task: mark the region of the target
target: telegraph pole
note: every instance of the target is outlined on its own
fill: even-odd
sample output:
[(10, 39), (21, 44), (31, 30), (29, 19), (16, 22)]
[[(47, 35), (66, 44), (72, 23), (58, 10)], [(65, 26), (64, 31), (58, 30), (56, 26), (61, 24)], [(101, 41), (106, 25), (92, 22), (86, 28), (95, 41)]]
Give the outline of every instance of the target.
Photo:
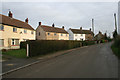
[(115, 29), (117, 32), (117, 22), (116, 17), (116, 13), (114, 13), (115, 25)]
[(92, 17), (92, 30), (94, 34), (94, 19)]

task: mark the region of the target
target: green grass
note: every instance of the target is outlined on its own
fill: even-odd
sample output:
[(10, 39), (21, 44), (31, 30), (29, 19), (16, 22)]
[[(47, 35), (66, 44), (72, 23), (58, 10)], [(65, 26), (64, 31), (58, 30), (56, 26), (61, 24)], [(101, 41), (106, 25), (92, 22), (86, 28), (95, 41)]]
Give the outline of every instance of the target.
[(112, 50), (115, 54), (116, 55), (120, 58), (120, 49), (119, 48), (114, 46), (114, 44), (111, 46)]
[(20, 49), (16, 50), (9, 50), (1, 53), (3, 54), (11, 56), (18, 58), (26, 58), (26, 50), (24, 49)]

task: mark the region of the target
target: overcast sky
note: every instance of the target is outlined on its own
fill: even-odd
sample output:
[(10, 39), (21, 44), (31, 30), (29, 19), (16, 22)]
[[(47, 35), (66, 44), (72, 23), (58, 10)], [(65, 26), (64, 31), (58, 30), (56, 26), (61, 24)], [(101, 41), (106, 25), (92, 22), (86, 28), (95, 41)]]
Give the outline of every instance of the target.
[(82, 25), (83, 29), (87, 29), (91, 28), (91, 19), (94, 18), (95, 26), (95, 33), (98, 33), (98, 31), (104, 32), (103, 33), (107, 31), (108, 34), (113, 32), (114, 28), (114, 18), (113, 14), (116, 13), (118, 13), (118, 3), (116, 2), (5, 2), (3, 3), (2, 4), (2, 12), (0, 12), (0, 14), (7, 15), (8, 13), (8, 9), (10, 9), (12, 11), (14, 19), (15, 18), (24, 21), (28, 16), (29, 20), (29, 24), (35, 29), (37, 28), (38, 24), (38, 22), (42, 22), (43, 25), (47, 25), (51, 26), (53, 22), (54, 23), (56, 27), (60, 27), (64, 25), (66, 30), (70, 29), (68, 28), (72, 28), (79, 29)]

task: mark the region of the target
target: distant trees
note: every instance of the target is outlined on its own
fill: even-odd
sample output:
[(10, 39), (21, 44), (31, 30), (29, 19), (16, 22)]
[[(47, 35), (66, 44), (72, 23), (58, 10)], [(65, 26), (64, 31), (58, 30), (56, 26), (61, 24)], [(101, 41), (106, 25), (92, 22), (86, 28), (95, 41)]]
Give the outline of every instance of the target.
[(118, 34), (116, 29), (113, 33), (113, 38), (115, 39), (117, 36)]

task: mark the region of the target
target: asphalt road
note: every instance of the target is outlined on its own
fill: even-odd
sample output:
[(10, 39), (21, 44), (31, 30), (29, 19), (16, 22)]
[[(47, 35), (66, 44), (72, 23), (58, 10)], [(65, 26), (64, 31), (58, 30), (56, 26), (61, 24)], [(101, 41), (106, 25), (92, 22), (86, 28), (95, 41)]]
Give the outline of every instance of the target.
[(107, 44), (102, 44), (94, 45), (82, 48), (69, 52), (66, 54), (62, 55), (58, 57), (53, 58), (47, 61), (38, 63), (33, 65), (19, 70), (5, 75), (4, 74), (3, 78), (118, 78), (118, 61), (117, 57), (113, 54), (111, 49), (110, 48), (111, 43), (105, 43)]

